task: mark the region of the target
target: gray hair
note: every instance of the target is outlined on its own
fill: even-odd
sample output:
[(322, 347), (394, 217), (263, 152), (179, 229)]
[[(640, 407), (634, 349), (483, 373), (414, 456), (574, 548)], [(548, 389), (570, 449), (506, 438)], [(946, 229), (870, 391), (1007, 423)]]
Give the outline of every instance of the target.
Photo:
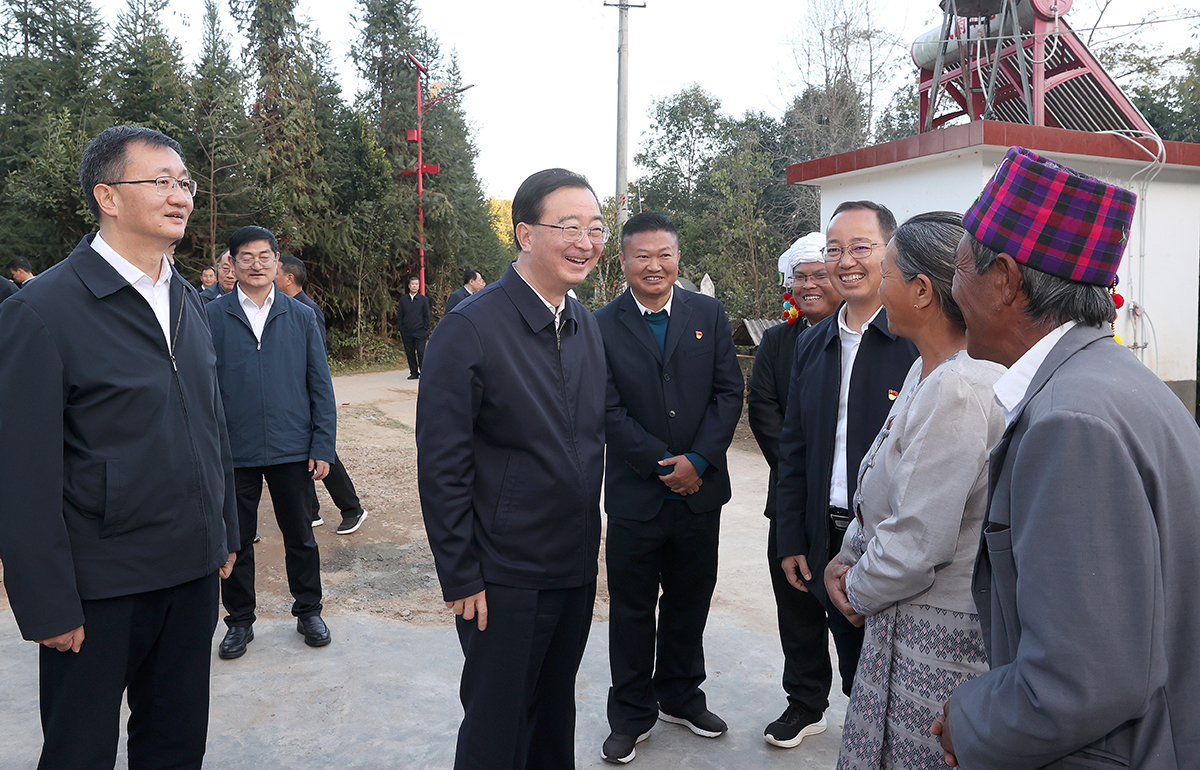
[[(1085, 326), (1100, 327), (1111, 322), (1115, 318), (1116, 307), (1111, 295), (1106, 287), (1073, 281), (1033, 269), (1017, 262), (1021, 274), (1027, 302), (1025, 311), (1030, 320), (1042, 328), (1052, 328), (1070, 320)], [(981, 275), (988, 271), (1000, 254), (984, 245), (968, 233), (969, 241), (977, 272)]]
[(944, 315), (959, 328), (966, 328), (961, 309), (951, 296), (957, 248), (964, 233), (961, 214), (949, 211), (934, 211), (913, 216), (895, 229), (892, 241), (896, 247), (895, 264), (906, 281), (910, 281), (923, 274), (929, 279)]

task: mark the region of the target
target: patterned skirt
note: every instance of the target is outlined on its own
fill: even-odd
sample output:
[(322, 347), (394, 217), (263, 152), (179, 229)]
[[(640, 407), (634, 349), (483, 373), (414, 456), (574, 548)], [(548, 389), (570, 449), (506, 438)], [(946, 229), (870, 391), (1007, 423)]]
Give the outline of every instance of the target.
[(866, 633), (847, 712), (837, 770), (944, 769), (943, 753), (937, 739), (930, 732), (930, 724), (942, 713), (944, 701), (958, 685), (989, 670), (977, 614), (953, 612), (925, 605), (897, 604), (866, 620)]

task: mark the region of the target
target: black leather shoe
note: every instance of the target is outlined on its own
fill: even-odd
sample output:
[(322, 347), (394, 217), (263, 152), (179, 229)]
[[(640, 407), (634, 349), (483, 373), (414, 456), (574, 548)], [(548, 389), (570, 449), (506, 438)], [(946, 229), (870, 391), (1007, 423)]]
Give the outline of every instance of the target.
[(331, 641), (331, 635), (325, 623), (318, 614), (307, 618), (297, 619), (297, 632), (303, 634), (307, 645), (313, 647), (327, 646)]
[(254, 639), (253, 627), (230, 627), (220, 644), (218, 654), (221, 659), (234, 659), (242, 656), (246, 651), (248, 643)]

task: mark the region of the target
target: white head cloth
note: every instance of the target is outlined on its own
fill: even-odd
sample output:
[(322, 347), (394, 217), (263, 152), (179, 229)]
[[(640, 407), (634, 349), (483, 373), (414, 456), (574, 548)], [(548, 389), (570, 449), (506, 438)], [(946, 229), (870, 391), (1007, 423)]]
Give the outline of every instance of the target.
[(824, 258), (821, 251), (825, 245), (825, 236), (819, 232), (812, 232), (798, 239), (780, 256), (778, 263), (779, 270), (784, 276), (784, 285), (789, 288), (792, 286), (792, 275), (796, 265), (803, 263), (823, 262)]

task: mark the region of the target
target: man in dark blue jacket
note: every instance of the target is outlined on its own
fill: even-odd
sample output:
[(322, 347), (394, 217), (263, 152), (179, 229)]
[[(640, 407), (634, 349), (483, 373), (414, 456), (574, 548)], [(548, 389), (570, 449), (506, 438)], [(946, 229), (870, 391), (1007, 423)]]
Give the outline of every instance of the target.
[(128, 746), (129, 768), (200, 768), (206, 746), (211, 642), (218, 614), (218, 574), (226, 575), (239, 544), (232, 467), (211, 339), (197, 292), (173, 269), (163, 255), (171, 242), (183, 235), (195, 191), (175, 141), (146, 127), (118, 126), (100, 133), (84, 149), (79, 176), (87, 206), (100, 223), (99, 232), (85, 237), (67, 258), (0, 305), (0, 465), (6, 473), (0, 502), (0, 550), (7, 593), (23, 638), (40, 642), (42, 768), (112, 768), (116, 762), (123, 691), (129, 704)]
[(219, 297), (232, 291), (236, 283), (236, 278), (229, 252), (225, 250), (218, 259), (216, 271), (217, 281), (199, 292), (204, 305)]
[(420, 293), (420, 279), (414, 276), (409, 279), (407, 293), (400, 299), (398, 307), (398, 324), (405, 347), (406, 355), (410, 369), (409, 379), (418, 379), (424, 361), (426, 341), (428, 337), (431, 320), (429, 303), (427, 297)]
[(502, 277), (443, 318), (430, 346), (426, 367), (438, 386), (420, 389), (417, 406), (418, 477), (423, 515), (446, 605), (453, 608), (465, 660), (459, 692), (465, 712), (458, 736), (455, 768), (574, 768), (575, 679), (587, 640), (595, 595), (600, 526), (599, 500), (604, 450), (604, 351), (596, 321), (567, 292), (586, 277), (600, 256), (607, 233), (596, 196), (584, 178), (561, 168), (534, 173), (519, 187), (513, 202), (514, 231), (521, 252)]
[(716, 581), (720, 510), (732, 494), (725, 457), (741, 413), (743, 383), (724, 306), (715, 299), (675, 287), (679, 256), (678, 230), (666, 215), (645, 211), (629, 219), (622, 230), (620, 261), (629, 289), (595, 313), (604, 341), (607, 366), (605, 509), (608, 515), (606, 555), (610, 600), (610, 664), (612, 684), (608, 700), (608, 717), (612, 733), (601, 747), (604, 760), (624, 764), (635, 757), (635, 744), (647, 736), (657, 718), (684, 725), (700, 736), (717, 737), (728, 729), (724, 721), (708, 710), (701, 684), (705, 678), (702, 638)]
[(798, 338), (779, 450), (779, 479), (776, 504), (777, 552), (786, 578), (797, 590), (810, 591), (824, 603), (828, 619), (820, 618), (820, 631), (810, 636), (810, 656), (822, 662), (820, 671), (811, 666), (804, 673), (805, 704), (790, 701), (787, 710), (768, 730), (767, 741), (783, 746), (824, 730), (832, 672), (825, 629), (826, 621), (836, 644), (843, 691), (849, 696), (863, 640), (863, 628), (853, 626), (827, 599), (823, 576), (826, 564), (841, 548), (843, 535), (849, 523), (860, 462), (879, 431), (918, 352), (912, 343), (891, 333), (878, 294), (882, 256), (897, 224), (888, 208), (866, 200), (839, 204), (826, 231), (825, 263), (834, 287), (845, 301), (839, 309)]
[(312, 310), (274, 288), (279, 252), (275, 236), (267, 229), (248, 225), (231, 235), (229, 246), (238, 280), (237, 288), (206, 305), (217, 361), (221, 393), (225, 407), (235, 472), (241, 545), (232, 573), (221, 585), (229, 629), (218, 650), (221, 659), (239, 658), (254, 637), (252, 625), (255, 620), (254, 543), (262, 484), (265, 477), (285, 546), (285, 563), (298, 629), (309, 646), (327, 646), (331, 637), (322, 617), (319, 550), (311, 528), (312, 480), (325, 478), (334, 459), (336, 407), (324, 345)]

